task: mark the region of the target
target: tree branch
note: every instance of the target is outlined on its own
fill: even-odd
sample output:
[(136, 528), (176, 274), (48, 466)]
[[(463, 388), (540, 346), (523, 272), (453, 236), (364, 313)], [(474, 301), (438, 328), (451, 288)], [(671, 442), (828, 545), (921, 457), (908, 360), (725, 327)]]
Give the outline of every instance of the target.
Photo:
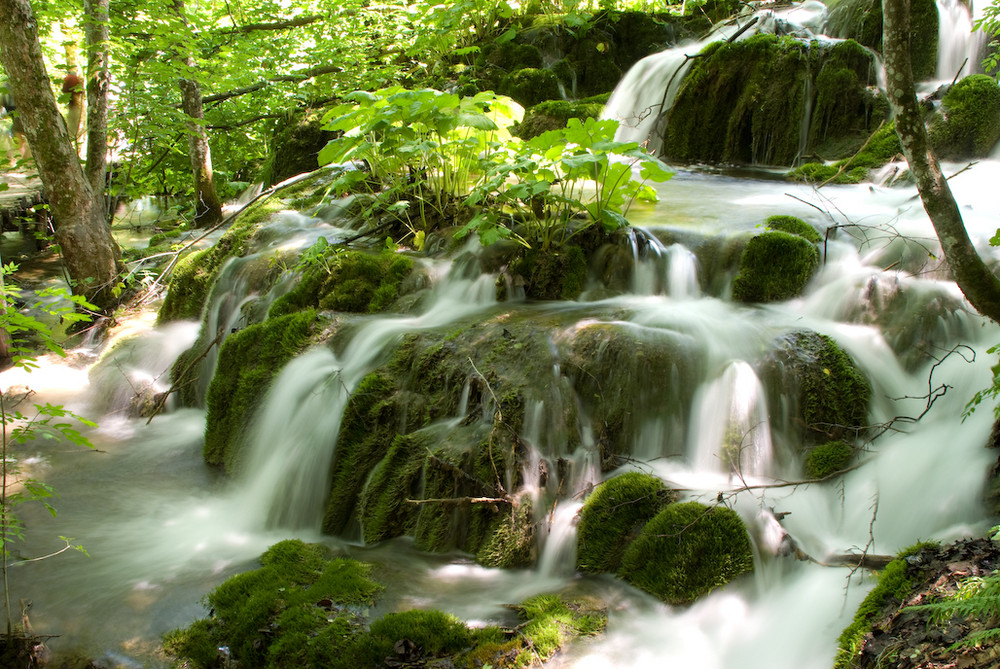
[(255, 31), (275, 31), (304, 26), (321, 20), (326, 17), (322, 15), (310, 15), (288, 20), (269, 23), (263, 23), (249, 24), (222, 29), (215, 31), (218, 34), (231, 34), (238, 33), (243, 34)]
[(275, 76), (243, 88), (237, 89), (223, 93), (203, 97), (202, 101), (206, 104), (218, 102), (257, 91), (272, 83), (287, 82), (302, 82), (322, 75), (342, 72), (344, 68), (334, 65), (324, 65), (295, 74)]

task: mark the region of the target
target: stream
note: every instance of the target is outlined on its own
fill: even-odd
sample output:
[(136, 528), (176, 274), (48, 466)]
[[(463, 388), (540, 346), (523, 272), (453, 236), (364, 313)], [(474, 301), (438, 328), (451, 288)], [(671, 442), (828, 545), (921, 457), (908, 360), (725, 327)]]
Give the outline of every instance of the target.
[[(674, 179), (659, 186), (659, 203), (634, 209), (629, 219), (651, 237), (675, 239), (640, 257), (629, 293), (612, 297), (587, 293), (576, 303), (496, 303), (493, 276), (473, 274), (459, 262), (426, 261), (434, 285), (419, 314), (362, 316), (345, 346), (309, 350), (285, 368), (255, 419), (255, 438), (245, 470), (231, 480), (206, 467), (202, 459), (204, 410), (172, 409), (147, 420), (127, 417), (124, 408), (136, 382), (167, 387), (166, 370), (198, 337), (199, 323), (183, 322), (155, 328), (152, 310), (132, 317), (110, 344), (113, 355), (81, 346), (64, 359), (46, 356), (28, 377), (15, 370), (0, 375), (3, 390), (27, 384), (41, 401), (60, 403), (100, 424), (89, 433), (94, 451), (55, 442), (35, 441), (21, 465), (57, 490), (57, 517), (26, 507), (25, 557), (55, 552), (67, 536), (87, 549), (11, 568), (12, 600), (31, 599), (30, 623), (55, 652), (96, 659), (104, 667), (163, 667), (170, 663), (156, 653), (161, 635), (207, 614), (200, 599), (227, 576), (251, 568), (266, 547), (289, 536), (320, 542), (377, 565), (387, 591), (371, 614), (420, 606), (444, 609), (471, 623), (510, 621), (507, 605), (541, 592), (572, 592), (600, 597), (610, 610), (606, 635), (573, 643), (551, 666), (583, 669), (671, 666), (705, 669), (825, 669), (831, 667), (839, 634), (874, 581), (858, 572), (766, 555), (776, 529), (764, 511), (786, 512), (782, 526), (805, 552), (817, 558), (848, 552), (891, 554), (920, 540), (956, 540), (988, 529), (982, 497), (988, 469), (997, 455), (985, 448), (993, 421), (989, 406), (963, 420), (966, 403), (992, 380), (988, 348), (1000, 342), (1000, 328), (975, 315), (942, 270), (933, 230), (912, 187), (828, 186), (819, 191), (763, 173), (676, 168)], [(680, 335), (695, 343), (707, 369), (681, 427), (652, 411), (637, 432), (632, 451), (637, 463), (704, 502), (747, 484), (779, 484), (793, 477), (773, 457), (782, 440), (783, 417), (767, 415), (761, 384), (749, 364), (776, 335), (801, 327), (830, 336), (849, 352), (872, 384), (871, 425), (919, 415), (927, 408), (929, 391), (948, 385), (919, 422), (899, 421), (873, 444), (862, 465), (833, 483), (754, 488), (727, 498), (751, 528), (759, 553), (754, 576), (714, 592), (688, 608), (672, 608), (610, 576), (581, 575), (574, 571), (574, 516), (581, 502), (567, 499), (544, 517), (539, 564), (529, 571), (480, 568), (469, 555), (420, 553), (406, 537), (364, 547), (355, 537), (336, 538), (319, 534), (329, 457), (314, 438), (336, 433), (347, 395), (401, 334), (507, 313), (569, 328), (612, 319), (651, 336)], [(800, 298), (769, 305), (739, 305), (709, 292), (686, 240), (753, 230), (773, 214), (797, 215), (822, 230), (838, 225), (825, 248), (825, 262)], [(1000, 254), (987, 244), (1000, 222), (1000, 161), (986, 160), (963, 172), (964, 164), (944, 165), (973, 241), (996, 262)], [(570, 459), (574, 491), (602, 479), (592, 442), (569, 454), (545, 428), (548, 406), (540, 401), (520, 435), (543, 457), (558, 453)], [(307, 245), (323, 233), (332, 241), (343, 231), (293, 212), (275, 218), (273, 244)], [(719, 462), (726, 426), (753, 435), (738, 481)], [(233, 318), (241, 297), (218, 298), (216, 323)], [(929, 350), (899, 344), (915, 326), (924, 328)], [(284, 439), (303, 451), (269, 448)]]

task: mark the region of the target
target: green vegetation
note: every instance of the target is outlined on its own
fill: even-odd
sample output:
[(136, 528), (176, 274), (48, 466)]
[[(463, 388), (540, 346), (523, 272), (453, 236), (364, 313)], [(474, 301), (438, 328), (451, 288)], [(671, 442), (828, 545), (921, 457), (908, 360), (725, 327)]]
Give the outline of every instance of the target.
[(279, 199), (269, 199), (254, 204), (239, 214), (216, 244), (208, 249), (193, 252), (183, 258), (174, 270), (167, 295), (159, 312), (159, 322), (164, 323), (175, 320), (198, 318), (220, 269), (227, 259), (244, 255), (247, 251), (251, 240), (260, 225), (284, 207)]
[(806, 477), (812, 479), (822, 479), (832, 474), (843, 470), (850, 465), (856, 450), (849, 444), (843, 441), (831, 441), (812, 448), (806, 455), (803, 465), (803, 470)]
[(568, 121), (572, 118), (584, 119), (591, 118), (599, 118), (606, 100), (597, 101), (579, 100), (581, 101), (550, 100), (533, 106), (526, 112), (522, 121), (516, 128), (516, 134), (523, 139), (530, 139), (550, 130), (558, 130), (566, 127)]
[[(232, 658), (241, 665), (271, 669), (298, 669), (302, 667), (327, 667), (337, 669), (384, 666), (388, 663), (411, 662), (419, 666), (452, 666), (464, 669), (477, 669), (484, 666), (522, 668), (548, 659), (574, 637), (596, 635), (605, 629), (606, 617), (602, 609), (587, 601), (568, 601), (556, 595), (538, 595), (515, 607), (523, 621), (514, 632), (493, 626), (472, 629), (450, 614), (434, 610), (413, 610), (389, 614), (369, 622), (365, 613), (383, 587), (372, 579), (373, 566), (336, 556), (323, 546), (288, 539), (272, 546), (261, 558), (260, 568), (231, 577), (206, 597), (206, 604), (212, 608), (211, 616), (165, 636), (164, 645), (166, 652), (193, 669), (211, 669), (219, 665), (219, 647), (228, 647)], [(445, 664), (426, 664), (436, 660)]]
[(413, 267), (413, 260), (388, 249), (373, 253), (349, 250), (329, 245), (325, 238), (321, 239), (302, 255), (299, 264), (303, 274), (292, 290), (275, 301), (269, 312), (271, 318), (310, 308), (357, 313), (376, 313), (388, 309), (399, 295), (401, 282), (409, 275)]
[(649, 521), (636, 539), (627, 547), (618, 574), (625, 580), (673, 605), (685, 605), (742, 575), (752, 572), (754, 567), (751, 543), (744, 524), (735, 512), (725, 506), (710, 507), (697, 502), (672, 503)]
[(789, 172), (789, 177), (795, 180), (819, 183), (855, 184), (865, 181), (872, 169), (880, 167), (902, 154), (902, 148), (895, 130), (895, 123), (890, 121), (877, 130), (869, 139), (866, 145), (853, 156), (829, 164), (813, 162), (805, 164)]
[(862, 125), (872, 102), (865, 89), (872, 78), (872, 57), (853, 42), (829, 45), (764, 34), (731, 43), (716, 42), (707, 46), (685, 76), (675, 102), (668, 115), (663, 154), (674, 161), (775, 165), (791, 165), (803, 150), (812, 150), (810, 146), (802, 147), (803, 116), (806, 112), (807, 91), (818, 91), (810, 145), (866, 132)]
[(747, 243), (740, 260), (739, 271), (733, 282), (733, 298), (741, 302), (769, 302), (787, 300), (800, 294), (819, 265), (819, 252), (815, 245), (798, 235), (773, 230), (754, 236)]
[(238, 458), (238, 446), (250, 422), (253, 410), (264, 395), (273, 379), (287, 363), (308, 344), (316, 321), (316, 311), (306, 310), (301, 312), (267, 320), (263, 323), (252, 325), (229, 336), (222, 345), (216, 371), (208, 390), (204, 456), (207, 463), (232, 470)]
[[(883, 29), (882, 6), (880, 2), (869, 0), (842, 0), (832, 8), (829, 21), (831, 36), (856, 40), (863, 45), (881, 53)], [(936, 72), (939, 32), (939, 20), (936, 2), (932, 0), (914, 0), (910, 6), (910, 37), (912, 66), (915, 79), (919, 81), (934, 78)], [(956, 73), (949, 73), (949, 78)]]
[(930, 140), (941, 159), (962, 159), (987, 157), (1000, 138), (1000, 86), (994, 78), (984, 75), (973, 75), (963, 79), (950, 88), (943, 98), (943, 114), (936, 114), (930, 123), (929, 132)]
[(577, 534), (577, 552), (576, 565), (578, 570), (595, 573), (616, 572), (620, 566), (623, 554), (645, 524), (665, 506), (674, 500), (674, 494), (658, 477), (637, 472), (629, 472), (612, 478), (600, 484), (588, 498), (580, 513)]
[(522, 497), (508, 512), (498, 515), (493, 521), (487, 533), (488, 537), (477, 554), (477, 562), (487, 567), (508, 568), (530, 567), (536, 560), (535, 525), (530, 498)]
[(768, 218), (765, 222), (765, 226), (768, 230), (784, 232), (790, 234), (796, 235), (805, 239), (811, 243), (817, 244), (823, 241), (823, 238), (812, 225), (794, 216), (780, 215), (775, 215)]

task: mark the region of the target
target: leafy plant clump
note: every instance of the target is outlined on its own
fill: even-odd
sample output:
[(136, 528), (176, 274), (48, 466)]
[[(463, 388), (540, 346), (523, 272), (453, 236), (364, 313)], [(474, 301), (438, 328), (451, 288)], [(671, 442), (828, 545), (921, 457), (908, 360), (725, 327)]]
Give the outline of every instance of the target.
[(800, 236), (778, 231), (773, 231), (756, 235), (749, 240), (741, 256), (739, 273), (733, 282), (733, 298), (741, 302), (771, 302), (789, 299), (799, 295), (819, 265), (819, 251), (812, 243)]
[(630, 543), (649, 520), (674, 499), (674, 494), (658, 477), (638, 472), (628, 472), (612, 478), (599, 485), (589, 497), (581, 510), (577, 533), (577, 568), (582, 571), (594, 573), (616, 572), (621, 564), (622, 557)]
[[(388, 666), (450, 666), (471, 669), (487, 666), (513, 668), (530, 666), (549, 658), (572, 638), (600, 633), (607, 622), (603, 609), (588, 601), (568, 601), (556, 595), (538, 595), (515, 607), (523, 621), (513, 632), (496, 627), (471, 628), (450, 614), (434, 610), (414, 610), (392, 613), (370, 622), (366, 612), (383, 587), (372, 579), (373, 566), (333, 555), (325, 546), (288, 539), (272, 546), (261, 558), (261, 567), (229, 578), (205, 598), (212, 610), (211, 616), (167, 635), (163, 644), (168, 653), (196, 669), (214, 669), (235, 661), (241, 666), (274, 669), (321, 667), (335, 669)], [(221, 658), (219, 648), (226, 648), (230, 657)]]
[(744, 523), (734, 511), (723, 506), (710, 507), (697, 502), (670, 504), (652, 519), (626, 550), (618, 573), (623, 579), (673, 605), (686, 605), (754, 569), (752, 547)]

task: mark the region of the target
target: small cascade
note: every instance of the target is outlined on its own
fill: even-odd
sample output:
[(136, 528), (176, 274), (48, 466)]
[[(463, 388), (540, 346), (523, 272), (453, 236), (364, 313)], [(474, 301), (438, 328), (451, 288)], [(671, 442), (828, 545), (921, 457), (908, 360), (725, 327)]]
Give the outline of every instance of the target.
[(628, 239), (633, 259), (632, 293), (636, 295), (665, 295), (677, 300), (693, 299), (701, 296), (697, 272), (697, 259), (691, 251), (681, 244), (664, 245), (652, 234), (644, 230), (630, 229)]
[(270, 389), (255, 419), (243, 466), (244, 477), (237, 504), (240, 515), (269, 528), (318, 529), (322, 518), (336, 441), (347, 400), (362, 378), (375, 367), (387, 348), (407, 332), (441, 327), (495, 304), (492, 276), (484, 275), (469, 280), (450, 276), (439, 284), (427, 310), (422, 316), (375, 318), (363, 324), (339, 357), (322, 346), (300, 356), (287, 365)]
[(545, 531), (537, 570), (543, 578), (571, 575), (575, 571), (576, 549), (576, 517), (583, 504), (583, 502), (567, 500), (559, 502), (555, 509), (549, 514), (547, 527)]
[(938, 0), (939, 30), (938, 46), (937, 79), (949, 82), (956, 78), (962, 78), (981, 71), (980, 64), (986, 36), (980, 31), (973, 31), (973, 21), (968, 6), (959, 0)]
[(701, 390), (696, 413), (698, 426), (695, 432), (695, 448), (692, 457), (695, 467), (708, 471), (721, 469), (742, 477), (767, 475), (772, 473), (773, 452), (767, 408), (761, 384), (751, 366), (743, 361), (732, 361), (718, 378)]
[(678, 300), (694, 299), (700, 297), (700, 290), (697, 271), (697, 259), (693, 252), (681, 244), (674, 244), (666, 249), (667, 261), (667, 277), (668, 295), (672, 298)]

